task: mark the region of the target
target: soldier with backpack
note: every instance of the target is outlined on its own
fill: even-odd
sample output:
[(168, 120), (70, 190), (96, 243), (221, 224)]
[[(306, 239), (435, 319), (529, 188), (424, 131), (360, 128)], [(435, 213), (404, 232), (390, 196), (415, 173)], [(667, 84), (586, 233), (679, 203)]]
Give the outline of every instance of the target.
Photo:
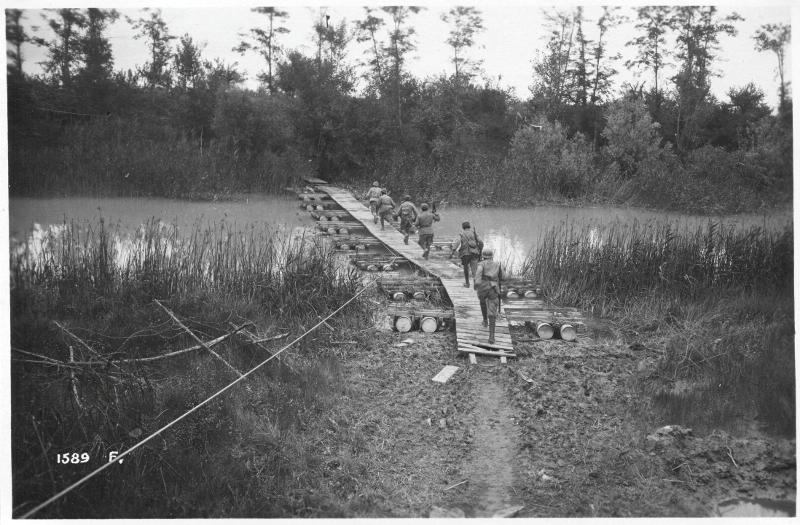
[(463, 286), (468, 288), (470, 286), (469, 275), (471, 271), (474, 278), (476, 274), (478, 261), (483, 248), (483, 241), (478, 237), (477, 232), (472, 229), (470, 223), (466, 221), (462, 223), (462, 231), (451, 250), (450, 257), (456, 252), (459, 254), (464, 270), (465, 283)]
[(367, 191), (364, 196), (364, 198), (369, 200), (369, 208), (372, 213), (374, 222), (376, 225), (378, 221), (378, 212), (377, 214), (378, 205), (382, 192), (378, 181), (374, 181), (372, 186)]
[(492, 345), (495, 341), (495, 332), (496, 318), (499, 312), (500, 306), (500, 295), (502, 291), (503, 270), (499, 262), (493, 261), (493, 251), (487, 248), (482, 251), (483, 259), (478, 265), (474, 281), (480, 304), (483, 320), (483, 325), (489, 327), (489, 334), (488, 343)]
[(400, 230), (404, 235), (404, 242), (407, 246), (410, 234), (413, 233), (414, 224), (419, 214), (416, 207), (411, 200), (410, 196), (406, 194), (403, 198), (403, 201), (395, 215), (396, 219), (399, 215), (400, 221)]
[(423, 250), (423, 258), (428, 259), (430, 248), (433, 243), (434, 234), (432, 224), (436, 221), (440, 220), (439, 214), (434, 211), (429, 211), (429, 205), (426, 203), (422, 203), (420, 207), (421, 211), (415, 222), (415, 227), (417, 227), (419, 232), (419, 238), (418, 243)]
[(384, 221), (389, 221), (393, 213), (395, 206), (395, 204), (385, 189), (382, 189), (380, 198), (378, 204), (377, 212), (380, 219), (381, 227), (382, 231), (384, 228)]

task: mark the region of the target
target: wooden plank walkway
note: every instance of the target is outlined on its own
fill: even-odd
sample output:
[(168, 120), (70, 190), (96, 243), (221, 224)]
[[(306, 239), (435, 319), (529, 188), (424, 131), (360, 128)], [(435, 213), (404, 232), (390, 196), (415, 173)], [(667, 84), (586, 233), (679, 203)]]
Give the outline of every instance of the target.
[[(471, 350), (484, 351), (488, 348), (511, 353), (513, 348), (507, 321), (503, 315), (498, 316), (496, 324), (495, 345), (488, 345), (488, 328), (482, 326), (482, 317), (476, 292), (471, 288), (464, 288), (463, 268), (452, 260), (442, 259), (423, 259), (422, 250), (416, 242), (416, 235), (409, 239), (409, 245), (404, 244), (402, 235), (395, 227), (387, 225), (383, 230), (379, 224), (374, 224), (371, 212), (347, 190), (328, 184), (316, 188), (328, 195), (374, 236), (392, 251), (408, 260), (421, 269), (430, 274), (439, 277), (454, 307), (454, 311), (458, 349), (469, 353), (471, 362), (475, 362), (475, 355)], [(500, 356), (501, 362), (506, 362), (506, 356)]]

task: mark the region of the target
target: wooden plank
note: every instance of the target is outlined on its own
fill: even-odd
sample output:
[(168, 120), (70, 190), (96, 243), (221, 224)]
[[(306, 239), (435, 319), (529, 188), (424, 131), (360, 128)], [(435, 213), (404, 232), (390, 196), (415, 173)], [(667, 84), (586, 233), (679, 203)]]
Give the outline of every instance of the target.
[(451, 365), (446, 365), (437, 375), (432, 378), (432, 382), (433, 381), (440, 383), (446, 383), (454, 374), (459, 368), (459, 367)]
[(477, 364), (477, 359), (475, 353), (472, 353), (472, 352), (468, 354), (468, 356), (470, 364)]
[(476, 346), (501, 350), (513, 351), (514, 349), (512, 345), (508, 345), (496, 342), (493, 344), (475, 339), (469, 338), (460, 338), (460, 342), (467, 343)]
[(479, 355), (483, 355), (495, 357), (516, 357), (516, 354), (503, 352), (492, 351), (488, 350), (472, 349), (473, 348), (468, 349), (460, 347), (458, 350), (463, 353), (470, 353)]

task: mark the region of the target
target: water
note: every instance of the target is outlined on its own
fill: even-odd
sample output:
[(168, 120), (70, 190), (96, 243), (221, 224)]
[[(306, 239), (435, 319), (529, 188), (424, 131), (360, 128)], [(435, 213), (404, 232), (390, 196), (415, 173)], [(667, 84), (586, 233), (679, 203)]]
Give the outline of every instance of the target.
[(441, 221), (437, 224), (436, 236), (443, 238), (453, 238), (462, 230), (461, 221), (469, 221), (485, 242), (485, 246), (494, 250), (496, 259), (513, 268), (518, 267), (536, 243), (540, 234), (561, 223), (573, 221), (577, 224), (602, 225), (618, 221), (624, 224), (632, 224), (635, 220), (641, 223), (649, 221), (666, 221), (681, 227), (686, 225), (692, 228), (707, 223), (711, 220), (741, 227), (759, 226), (776, 229), (792, 221), (791, 210), (783, 210), (770, 215), (744, 214), (719, 217), (698, 216), (676, 213), (650, 211), (632, 208), (541, 206), (521, 209), (457, 207), (439, 208)]
[[(131, 236), (140, 225), (153, 218), (184, 231), (199, 223), (203, 225), (224, 221), (235, 226), (262, 225), (298, 232), (313, 225), (313, 221), (294, 196), (289, 194), (282, 196), (255, 195), (242, 202), (203, 202), (153, 198), (10, 198), (9, 235), (12, 246), (25, 242), (33, 245), (49, 231), (63, 223), (64, 219), (95, 222), (102, 217), (108, 227), (118, 230), (122, 236)], [(454, 238), (460, 233), (462, 221), (470, 221), (484, 241), (486, 246), (495, 250), (496, 258), (512, 268), (518, 267), (542, 233), (551, 227), (565, 221), (602, 225), (617, 221), (628, 223), (656, 220), (691, 226), (707, 223), (708, 217), (625, 208), (541, 206), (522, 209), (500, 208), (448, 207), (439, 208), (441, 221), (435, 224), (435, 234), (437, 239)], [(767, 216), (750, 214), (710, 218), (715, 221), (742, 226), (780, 227), (791, 221), (791, 210), (784, 210)]]
[(754, 499), (732, 499), (718, 504), (717, 509), (718, 515), (722, 517), (794, 517), (796, 514), (796, 505), (794, 501), (788, 500)]

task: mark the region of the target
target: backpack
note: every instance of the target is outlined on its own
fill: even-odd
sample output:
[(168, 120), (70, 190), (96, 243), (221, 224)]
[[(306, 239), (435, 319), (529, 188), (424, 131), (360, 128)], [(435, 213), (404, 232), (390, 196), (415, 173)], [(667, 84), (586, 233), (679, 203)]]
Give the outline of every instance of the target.
[(409, 202), (404, 202), (400, 207), (400, 216), (407, 220), (413, 219), (414, 212), (413, 208), (413, 204)]
[(468, 248), (469, 254), (480, 254), (482, 251), (483, 242), (479, 240), (475, 231), (474, 230), (471, 232), (473, 235), (467, 238), (462, 233), (462, 245), (465, 244)]

